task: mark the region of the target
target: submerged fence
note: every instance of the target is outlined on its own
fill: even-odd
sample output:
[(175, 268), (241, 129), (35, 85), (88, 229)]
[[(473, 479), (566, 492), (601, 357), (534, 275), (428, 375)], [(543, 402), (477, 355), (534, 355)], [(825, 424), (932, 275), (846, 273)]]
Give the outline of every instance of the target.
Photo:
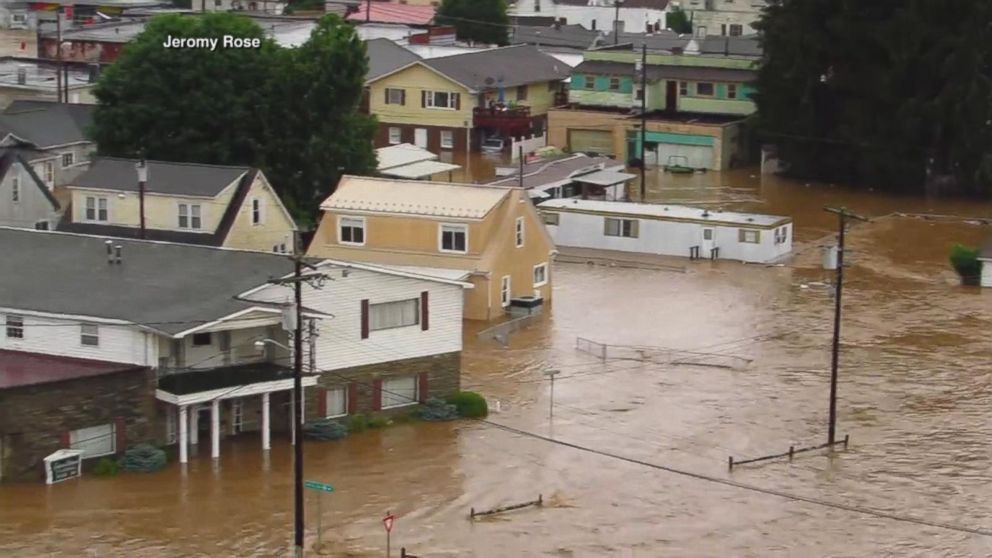
[(653, 346), (625, 345), (601, 343), (577, 336), (576, 349), (594, 356), (604, 361), (608, 359), (621, 360), (632, 360), (657, 364), (684, 365), (734, 369), (744, 369), (751, 363), (752, 359), (731, 354), (689, 351)]
[(506, 347), (509, 342), (509, 335), (514, 332), (529, 326), (534, 321), (539, 318), (542, 314), (532, 314), (515, 318), (479, 332), (476, 339), (485, 340), (494, 340)]

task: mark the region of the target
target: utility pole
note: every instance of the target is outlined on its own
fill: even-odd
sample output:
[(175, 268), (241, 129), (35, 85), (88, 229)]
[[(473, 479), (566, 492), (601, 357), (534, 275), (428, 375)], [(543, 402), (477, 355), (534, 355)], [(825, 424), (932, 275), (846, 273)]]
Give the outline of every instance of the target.
[(550, 390), (549, 413), (549, 420), (553, 418), (554, 396), (554, 384), (556, 375), (560, 374), (560, 370), (550, 370), (545, 372), (544, 371), (544, 375), (550, 377)]
[(62, 85), (63, 77), (62, 46), (62, 27), (61, 23), (62, 9), (62, 5), (56, 7), (56, 58), (57, 62), (56, 73), (57, 103), (63, 103), (63, 89)]
[(365, 19), (366, 23), (370, 23), (371, 5), (371, 0), (366, 0), (366, 17)]
[(847, 219), (851, 218), (862, 221), (869, 221), (866, 218), (848, 211), (842, 207), (838, 209), (827, 207), (825, 211), (837, 214), (839, 219), (838, 245), (836, 271), (834, 322), (832, 346), (831, 380), (829, 410), (828, 445), (834, 444), (836, 427), (836, 409), (840, 331), (841, 323), (841, 309), (845, 244), (845, 231)]
[(647, 118), (646, 107), (646, 98), (647, 94), (646, 89), (647, 53), (646, 39), (642, 47), (641, 70), (641, 127), (640, 150), (640, 201), (644, 202), (646, 198), (646, 163), (645, 159), (646, 129)]
[(614, 0), (615, 13), (614, 24), (614, 45), (617, 45), (619, 40), (619, 11), (623, 4), (623, 0)]
[[(135, 165), (138, 175), (139, 203), (140, 238), (145, 240), (146, 236), (145, 205), (145, 194), (148, 171), (146, 160), (142, 159)], [(192, 219), (192, 214), (188, 216)]]
[(525, 188), (524, 187), (524, 152), (522, 144), (518, 149), (519, 169), (519, 175), (518, 184), (521, 189)]

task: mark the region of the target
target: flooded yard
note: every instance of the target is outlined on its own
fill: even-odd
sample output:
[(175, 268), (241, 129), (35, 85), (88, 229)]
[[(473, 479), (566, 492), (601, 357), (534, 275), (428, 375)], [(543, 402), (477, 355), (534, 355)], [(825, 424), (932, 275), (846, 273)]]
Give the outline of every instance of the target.
[[(796, 233), (795, 258), (783, 267), (685, 261), (686, 273), (559, 263), (553, 268), (554, 300), (547, 314), (530, 327), (513, 334), (507, 347), (476, 338), (477, 324), (466, 328), (462, 385), (501, 403), (488, 421), (520, 430), (516, 433), (485, 422), (398, 425), (335, 442), (307, 444), (305, 476), (337, 487), (321, 502), (326, 556), (383, 556), (382, 515), (396, 514), (392, 547), (428, 557), (874, 556), (992, 556), (992, 536), (867, 515), (854, 507), (992, 533), (992, 292), (960, 287), (946, 260), (952, 243), (981, 244), (992, 228), (964, 221), (938, 221), (892, 216), (851, 228), (845, 286), (837, 434), (851, 436), (850, 449), (830, 455), (823, 451), (728, 471), (727, 457), (748, 458), (826, 441), (832, 300), (828, 290), (815, 285), (833, 280), (820, 266), (820, 243), (836, 229), (836, 216), (822, 211), (824, 205), (840, 205), (872, 217), (899, 212), (992, 217), (992, 204), (901, 198), (759, 176), (748, 170), (674, 177), (652, 172), (649, 198), (794, 216)], [(53, 486), (26, 484), (0, 486), (0, 556), (287, 556), (292, 533), (292, 453), (286, 440), (276, 440), (265, 458), (254, 435), (224, 442), (217, 465), (201, 450), (184, 473), (175, 462), (159, 474), (84, 479)], [(607, 344), (652, 346), (720, 353), (752, 359), (744, 370), (606, 359), (576, 350), (577, 336)], [(546, 505), (473, 522), (468, 511), (534, 499), (542, 494)], [(801, 497), (802, 501), (669, 472), (646, 463)], [(309, 543), (316, 539), (315, 494), (306, 495)], [(547, 370), (559, 370), (551, 418)], [(555, 441), (596, 449), (596, 455)]]

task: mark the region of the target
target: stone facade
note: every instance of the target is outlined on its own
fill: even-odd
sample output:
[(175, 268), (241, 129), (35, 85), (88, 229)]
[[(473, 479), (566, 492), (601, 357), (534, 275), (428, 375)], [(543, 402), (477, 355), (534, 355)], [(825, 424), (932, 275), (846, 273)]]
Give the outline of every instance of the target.
[(125, 371), (76, 379), (0, 390), (0, 466), (3, 481), (44, 479), (43, 458), (66, 445), (69, 431), (113, 422), (118, 429), (116, 451), (121, 454), (127, 445), (154, 440), (153, 416), (155, 411), (154, 396), (156, 382), (154, 372), (148, 369), (133, 369)]

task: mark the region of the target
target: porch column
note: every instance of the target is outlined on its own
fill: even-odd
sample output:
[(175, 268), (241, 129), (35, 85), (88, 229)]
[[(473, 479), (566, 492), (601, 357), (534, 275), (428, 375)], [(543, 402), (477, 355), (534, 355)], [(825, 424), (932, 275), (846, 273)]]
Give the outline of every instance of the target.
[(211, 412), (211, 457), (215, 459), (219, 458), (220, 425), (220, 403), (219, 399), (215, 399), (212, 401)]
[(188, 413), (187, 406), (181, 405), (179, 408), (179, 415), (178, 419), (179, 427), (179, 462), (184, 464), (188, 462), (188, 428), (189, 424), (188, 419)]
[(190, 437), (189, 435), (190, 444), (194, 445), (198, 445), (198, 435), (199, 429), (198, 425), (199, 419), (199, 405), (192, 405), (189, 414), (189, 423)]
[(262, 407), (261, 411), (262, 415), (261, 433), (262, 435), (262, 450), (269, 450), (271, 447), (270, 418), (270, 393), (267, 392), (262, 394)]

